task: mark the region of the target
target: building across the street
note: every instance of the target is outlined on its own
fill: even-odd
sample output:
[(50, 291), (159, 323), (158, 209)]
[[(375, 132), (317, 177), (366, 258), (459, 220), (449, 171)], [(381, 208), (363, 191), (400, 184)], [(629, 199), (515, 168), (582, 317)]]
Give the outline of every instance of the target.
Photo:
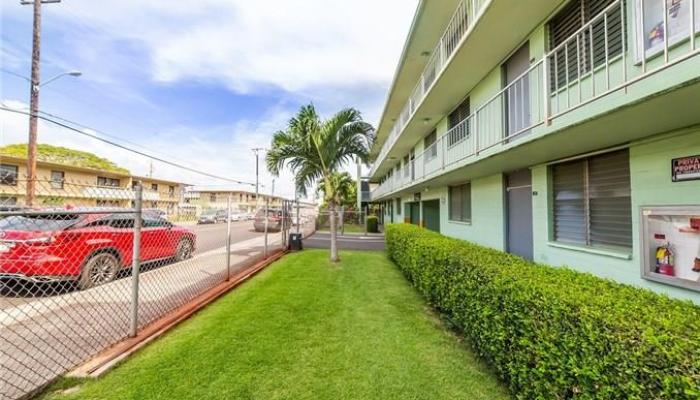
[(422, 0), (419, 6), (404, 48), (377, 131), (370, 181), (376, 185), (370, 200), (381, 205), (383, 223), (407, 222), (554, 266), (563, 266), (700, 302), (700, 49), (700, 3), (686, 0), (557, 0), (508, 1), (492, 0)]
[(283, 198), (278, 196), (273, 196), (261, 193), (256, 196), (255, 191), (246, 190), (241, 188), (233, 188), (214, 186), (190, 186), (185, 188), (181, 208), (191, 214), (198, 214), (205, 210), (218, 209), (227, 209), (229, 198), (231, 199), (231, 205), (233, 210), (244, 213), (254, 213), (258, 207), (265, 205), (269, 198), (269, 207), (274, 208), (279, 208), (282, 206)]
[[(180, 201), (185, 184), (151, 177), (132, 176), (128, 171), (99, 169), (70, 165), (65, 163), (40, 161), (37, 164), (36, 200), (34, 205), (39, 206), (112, 207), (131, 207), (134, 200), (133, 187), (140, 181), (143, 187), (143, 207), (163, 210), (169, 214), (177, 214)], [(26, 205), (26, 187), (27, 183), (26, 158), (1, 155), (0, 160), (0, 205)]]

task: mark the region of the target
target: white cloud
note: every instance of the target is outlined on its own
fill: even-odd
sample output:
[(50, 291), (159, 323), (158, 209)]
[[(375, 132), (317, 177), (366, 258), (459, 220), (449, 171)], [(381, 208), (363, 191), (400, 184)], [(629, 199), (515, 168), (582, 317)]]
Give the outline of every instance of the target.
[[(391, 79), (417, 0), (359, 0), (351, 1), (303, 0), (287, 1), (212, 0), (186, 1), (101, 0), (97, 1), (68, 1), (46, 8), (47, 20), (56, 16), (76, 38), (76, 48), (84, 62), (100, 63), (107, 72), (115, 67), (113, 55), (120, 52), (124, 39), (146, 51), (149, 58), (146, 68), (153, 80), (167, 82), (189, 79), (215, 81), (242, 93), (269, 85), (291, 91), (303, 91), (321, 87), (351, 87), (359, 85), (387, 86)], [(79, 38), (87, 35), (96, 46), (80, 46)]]

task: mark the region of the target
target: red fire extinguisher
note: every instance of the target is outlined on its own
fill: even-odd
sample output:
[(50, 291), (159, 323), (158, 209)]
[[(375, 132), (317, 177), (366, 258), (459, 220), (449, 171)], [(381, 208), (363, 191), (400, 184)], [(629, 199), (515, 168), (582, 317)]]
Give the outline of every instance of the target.
[(673, 257), (674, 255), (669, 242), (663, 245), (658, 247), (656, 251), (656, 267), (655, 272), (661, 274), (669, 276), (675, 276), (674, 263)]

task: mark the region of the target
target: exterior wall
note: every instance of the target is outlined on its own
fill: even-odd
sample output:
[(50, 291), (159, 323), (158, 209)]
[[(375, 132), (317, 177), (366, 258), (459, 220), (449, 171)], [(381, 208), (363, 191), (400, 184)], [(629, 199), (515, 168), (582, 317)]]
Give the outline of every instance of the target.
[(460, 239), (466, 240), (486, 246), (501, 250), (505, 249), (504, 183), (502, 174), (498, 174), (471, 181), (471, 223), (449, 221), (448, 202), (448, 187), (442, 188), (445, 198), (445, 207), (441, 211), (442, 218), (441, 225), (443, 234)]
[(648, 288), (677, 297), (691, 299), (700, 303), (700, 293), (650, 281), (641, 278), (640, 231), (639, 211), (641, 206), (676, 205), (700, 205), (700, 185), (699, 181), (672, 182), (670, 169), (671, 159), (679, 157), (700, 154), (700, 127), (672, 134), (661, 135), (630, 145), (630, 167), (632, 194), (633, 248), (630, 254), (599, 251), (571, 246), (560, 246), (551, 242), (552, 232), (550, 222), (551, 202), (547, 194), (551, 187), (547, 165), (539, 165), (532, 168), (533, 176), (533, 190), (539, 193), (533, 197), (534, 256), (536, 261), (556, 266), (565, 265), (575, 269), (618, 281)]

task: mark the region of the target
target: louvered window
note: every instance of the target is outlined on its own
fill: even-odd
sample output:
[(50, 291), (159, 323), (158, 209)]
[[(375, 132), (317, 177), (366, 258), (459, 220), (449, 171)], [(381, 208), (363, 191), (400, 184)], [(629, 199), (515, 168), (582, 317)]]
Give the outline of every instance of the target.
[(471, 220), (471, 189), (470, 182), (462, 185), (449, 187), (449, 219), (453, 221), (468, 222)]
[(607, 18), (597, 18), (590, 28), (578, 33), (578, 40), (575, 35), (578, 30), (604, 11), (615, 0), (572, 0), (554, 17), (549, 22), (550, 49), (555, 49), (563, 43), (567, 43), (553, 54), (554, 64), (551, 70), (551, 84), (553, 89), (562, 88), (579, 77), (579, 73), (584, 74), (590, 72), (591, 63), (595, 68), (606, 63), (605, 39), (606, 25), (605, 19), (607, 19), (608, 60), (622, 53), (623, 38), (622, 19), (620, 7), (614, 7), (606, 12)]
[(460, 105), (449, 114), (448, 118), (449, 130), (447, 134), (448, 136), (448, 146), (452, 146), (460, 142), (468, 136), (470, 131), (469, 123), (459, 124), (468, 118), (470, 114), (470, 99), (466, 98)]
[(437, 156), (437, 144), (436, 146), (437, 133), (434, 129), (431, 133), (424, 138), (424, 146), (425, 152), (424, 161), (429, 162)]
[(554, 241), (603, 248), (623, 248), (630, 249), (632, 245), (632, 226), (629, 154), (627, 150), (622, 150), (555, 165), (552, 168), (554, 203)]

